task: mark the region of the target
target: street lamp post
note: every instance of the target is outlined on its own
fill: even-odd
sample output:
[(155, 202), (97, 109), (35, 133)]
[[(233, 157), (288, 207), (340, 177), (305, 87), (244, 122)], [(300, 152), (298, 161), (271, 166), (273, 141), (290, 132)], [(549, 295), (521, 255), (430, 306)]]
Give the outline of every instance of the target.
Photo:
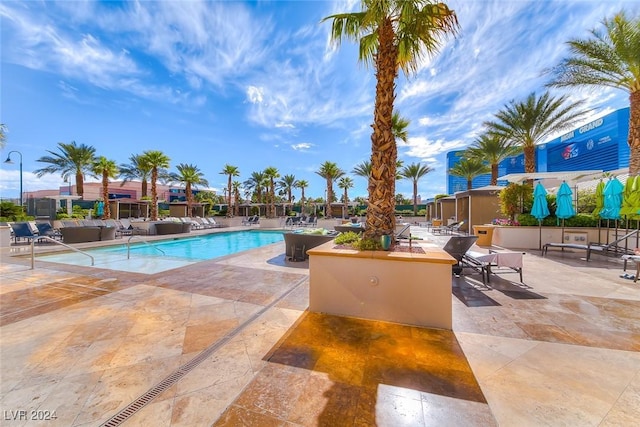
[(11, 154), (13, 153), (17, 153), (20, 157), (19, 169), (20, 185), (20, 207), (23, 208), (23, 182), (22, 161), (22, 153), (18, 151), (9, 151), (7, 159), (3, 162), (7, 164), (11, 164), (15, 163), (11, 160)]

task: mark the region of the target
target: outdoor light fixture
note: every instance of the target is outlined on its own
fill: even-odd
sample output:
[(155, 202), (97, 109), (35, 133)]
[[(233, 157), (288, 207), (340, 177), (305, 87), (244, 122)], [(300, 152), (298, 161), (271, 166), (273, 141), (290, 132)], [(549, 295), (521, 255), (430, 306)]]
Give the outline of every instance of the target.
[(20, 206), (22, 209), (23, 205), (23, 182), (22, 161), (22, 153), (18, 151), (10, 151), (7, 158), (4, 162), (4, 163), (9, 164), (14, 164), (14, 163), (11, 159), (11, 153), (15, 153), (19, 154), (20, 158), (19, 168), (20, 178)]

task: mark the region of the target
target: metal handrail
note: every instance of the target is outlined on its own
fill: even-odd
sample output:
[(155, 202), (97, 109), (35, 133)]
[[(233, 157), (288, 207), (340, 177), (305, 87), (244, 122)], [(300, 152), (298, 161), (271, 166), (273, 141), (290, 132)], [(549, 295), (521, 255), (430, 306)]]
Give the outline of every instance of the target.
[(94, 266), (95, 260), (93, 256), (83, 251), (64, 243), (47, 236), (36, 236), (31, 238), (31, 269), (33, 270), (35, 267), (35, 241), (37, 240), (44, 239), (72, 250), (87, 256), (91, 259), (91, 266)]
[(137, 238), (143, 243), (149, 246), (150, 246), (160, 252), (164, 255), (166, 255), (164, 251), (152, 244), (143, 239), (142, 238), (141, 236), (137, 235), (134, 235), (130, 236), (127, 242), (127, 259), (130, 259), (130, 243), (132, 239)]

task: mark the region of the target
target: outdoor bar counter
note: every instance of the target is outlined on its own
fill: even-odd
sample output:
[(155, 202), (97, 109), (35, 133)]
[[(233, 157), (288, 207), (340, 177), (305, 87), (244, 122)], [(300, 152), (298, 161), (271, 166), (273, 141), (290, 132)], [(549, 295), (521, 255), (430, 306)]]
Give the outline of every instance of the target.
[(334, 242), (329, 242), (308, 251), (310, 282), (309, 309), (312, 311), (338, 315), (444, 329), (452, 329), (452, 267), (457, 261), (439, 247), (422, 247), (424, 253), (373, 251), (359, 251), (352, 249), (337, 249)]

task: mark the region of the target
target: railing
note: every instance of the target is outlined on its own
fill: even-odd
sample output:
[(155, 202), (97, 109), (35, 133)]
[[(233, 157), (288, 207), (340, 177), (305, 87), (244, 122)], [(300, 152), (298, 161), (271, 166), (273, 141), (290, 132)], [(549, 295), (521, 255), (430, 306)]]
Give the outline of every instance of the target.
[(62, 242), (47, 236), (36, 236), (35, 238), (31, 238), (31, 269), (33, 270), (35, 267), (35, 241), (43, 239), (60, 245), (69, 249), (87, 256), (91, 259), (91, 266), (94, 266), (95, 261), (93, 256), (83, 251)]
[(153, 248), (158, 251), (164, 255), (165, 255), (165, 252), (159, 248), (143, 239), (138, 235), (132, 235), (134, 236), (130, 236), (127, 242), (127, 259), (130, 259), (130, 244), (132, 239), (136, 238), (142, 242), (143, 243)]

